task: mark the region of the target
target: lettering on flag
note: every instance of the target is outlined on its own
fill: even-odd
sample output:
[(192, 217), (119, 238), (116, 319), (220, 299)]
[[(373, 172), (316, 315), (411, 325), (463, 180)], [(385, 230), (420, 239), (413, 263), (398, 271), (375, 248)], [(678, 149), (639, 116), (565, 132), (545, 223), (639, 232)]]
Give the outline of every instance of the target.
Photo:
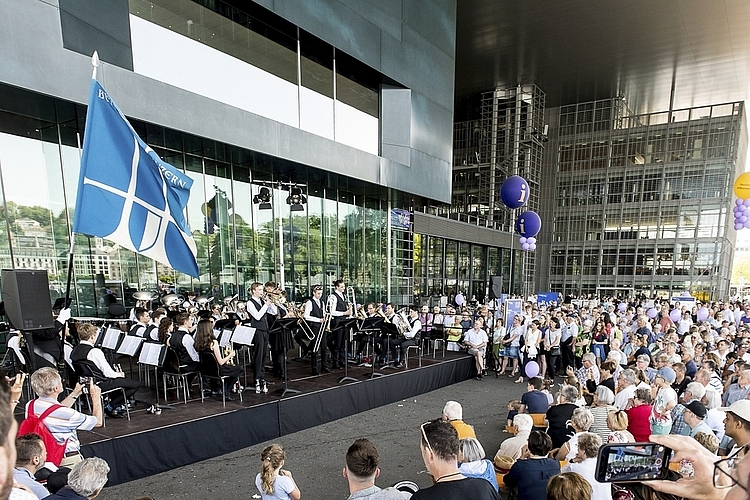
[(193, 181), (169, 163), (163, 162), (153, 150), (142, 141), (111, 98), (96, 80), (92, 80), (86, 124), (73, 230), (78, 233), (102, 237), (194, 277), (199, 275), (196, 257), (196, 246), (184, 215)]

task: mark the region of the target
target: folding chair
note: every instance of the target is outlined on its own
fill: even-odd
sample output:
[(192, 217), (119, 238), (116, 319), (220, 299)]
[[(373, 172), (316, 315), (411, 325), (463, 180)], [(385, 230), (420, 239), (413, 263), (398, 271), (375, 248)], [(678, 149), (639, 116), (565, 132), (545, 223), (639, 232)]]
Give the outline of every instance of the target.
[(184, 403), (187, 404), (189, 391), (188, 377), (192, 375), (199, 375), (198, 371), (184, 371), (185, 365), (181, 365), (177, 353), (169, 346), (166, 351), (166, 355), (163, 364), (162, 377), (165, 403), (168, 403), (168, 391), (167, 382), (168, 378), (172, 378), (175, 383), (176, 396), (179, 400), (180, 386), (182, 386)]
[[(223, 406), (226, 406), (226, 395), (225, 380), (230, 376), (222, 375), (220, 373), (220, 367), (212, 352), (199, 352), (200, 362), (200, 366), (198, 371), (201, 383), (201, 388), (203, 387), (202, 378), (212, 379), (216, 379), (220, 381)], [(201, 390), (201, 401), (204, 402), (204, 397), (203, 390)], [(238, 391), (240, 401), (242, 401), (242, 391)]]

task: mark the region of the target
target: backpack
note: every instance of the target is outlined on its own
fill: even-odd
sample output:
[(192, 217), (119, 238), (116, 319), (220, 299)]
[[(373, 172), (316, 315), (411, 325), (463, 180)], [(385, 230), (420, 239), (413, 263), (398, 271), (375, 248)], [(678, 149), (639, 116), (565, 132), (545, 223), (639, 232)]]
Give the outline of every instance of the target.
[(56, 404), (51, 406), (44, 412), (40, 416), (36, 416), (34, 412), (34, 399), (28, 404), (28, 411), (26, 417), (21, 423), (18, 428), (17, 436), (20, 436), (32, 433), (38, 434), (42, 439), (45, 445), (47, 453), (47, 461), (52, 463), (57, 467), (64, 457), (67, 442), (67, 438), (62, 444), (58, 443), (43, 421), (55, 410), (63, 406)]

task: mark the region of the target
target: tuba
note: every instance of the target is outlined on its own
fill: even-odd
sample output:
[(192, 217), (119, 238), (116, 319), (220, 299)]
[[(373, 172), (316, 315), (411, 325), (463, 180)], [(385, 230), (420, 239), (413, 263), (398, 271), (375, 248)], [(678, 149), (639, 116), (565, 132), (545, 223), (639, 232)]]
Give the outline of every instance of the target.
[(145, 291), (136, 291), (132, 296), (136, 301), (135, 307), (139, 307), (147, 310), (151, 310), (151, 302), (155, 297), (151, 292)]
[(175, 309), (182, 303), (183, 299), (182, 295), (176, 294), (169, 294), (162, 297), (161, 301), (163, 305), (170, 309)]

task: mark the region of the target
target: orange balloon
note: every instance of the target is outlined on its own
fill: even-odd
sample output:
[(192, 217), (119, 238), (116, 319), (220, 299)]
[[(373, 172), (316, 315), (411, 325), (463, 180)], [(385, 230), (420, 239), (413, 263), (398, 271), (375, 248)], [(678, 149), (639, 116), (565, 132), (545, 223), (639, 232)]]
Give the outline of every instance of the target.
[(750, 199), (750, 172), (746, 172), (737, 177), (734, 184), (734, 193), (738, 198), (743, 200)]

